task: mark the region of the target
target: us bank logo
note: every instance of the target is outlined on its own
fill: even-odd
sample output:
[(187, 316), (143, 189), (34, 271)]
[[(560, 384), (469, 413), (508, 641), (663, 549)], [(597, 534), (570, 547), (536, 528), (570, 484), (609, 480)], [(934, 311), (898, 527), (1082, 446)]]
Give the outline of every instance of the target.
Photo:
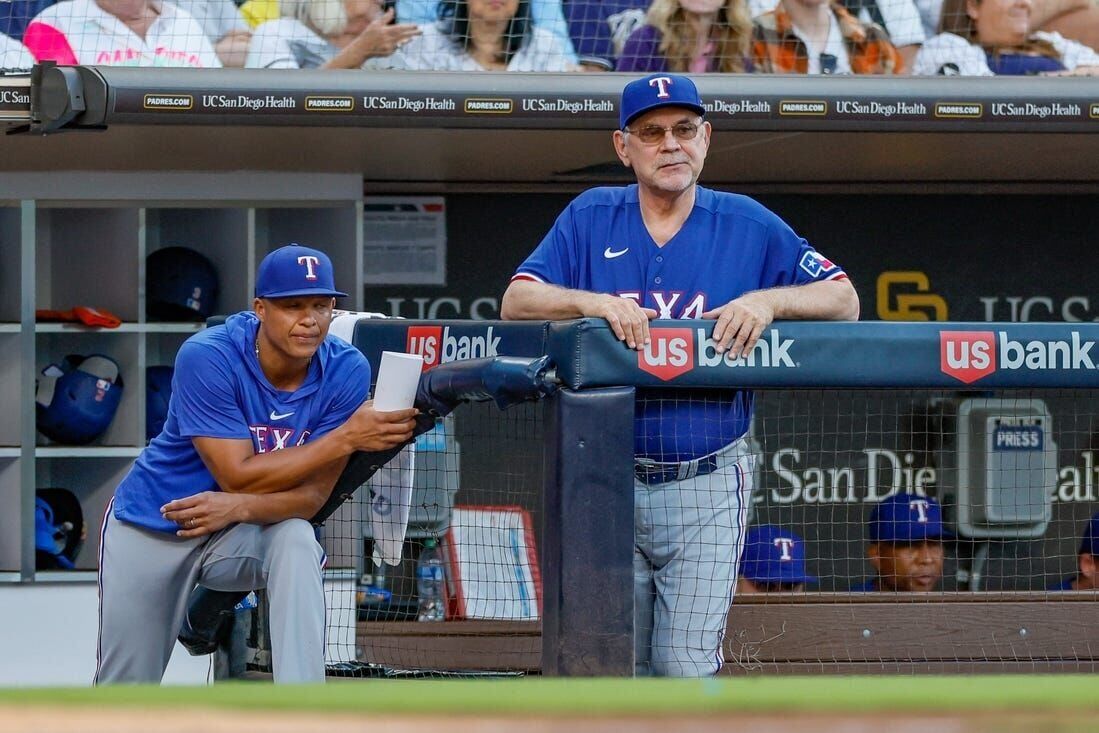
[(877, 313), (880, 320), (895, 321), (948, 321), (949, 309), (944, 298), (932, 292), (928, 276), (923, 271), (887, 271), (879, 274), (876, 285)]
[(960, 331), (941, 331), (940, 336), (940, 365), (943, 372), (966, 384), (970, 384), (996, 371), (995, 333), (989, 331), (964, 332)]
[(444, 363), (497, 356), (501, 337), (494, 335), (494, 327), (490, 326), (485, 330), (463, 335), (453, 335), (450, 327), (436, 326), (409, 326), (406, 335), (406, 353), (417, 354), (423, 357), (423, 370), (427, 371)]
[(694, 369), (757, 367), (772, 368), (797, 368), (790, 352), (796, 339), (782, 337), (777, 329), (771, 329), (760, 338), (751, 351), (734, 359), (729, 351), (717, 353), (716, 344), (710, 335), (713, 326), (705, 328), (650, 328), (650, 344), (637, 352), (637, 361), (639, 369), (656, 377), (662, 381), (670, 381)]
[(694, 366), (694, 336), (692, 328), (652, 328), (650, 332), (650, 343), (638, 352), (638, 366), (641, 370), (651, 374), (664, 381), (669, 381), (691, 370)]
[(1023, 340), (1012, 338), (1008, 331), (940, 331), (940, 367), (942, 372), (966, 384), (970, 384), (997, 371), (1071, 371), (1096, 369), (1096, 359), (1092, 353), (1096, 342), (1086, 338), (1078, 331), (1070, 331), (1068, 338)]

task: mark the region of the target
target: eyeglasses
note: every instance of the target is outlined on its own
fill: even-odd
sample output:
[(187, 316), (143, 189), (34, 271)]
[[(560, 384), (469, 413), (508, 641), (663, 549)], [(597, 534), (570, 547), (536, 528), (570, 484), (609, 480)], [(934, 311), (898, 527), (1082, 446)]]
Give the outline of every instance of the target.
[(654, 125), (647, 125), (636, 129), (624, 128), (627, 133), (635, 134), (643, 144), (655, 144), (664, 140), (667, 132), (671, 131), (675, 138), (680, 141), (690, 141), (696, 137), (700, 128), (698, 124), (687, 122), (681, 122), (669, 127)]

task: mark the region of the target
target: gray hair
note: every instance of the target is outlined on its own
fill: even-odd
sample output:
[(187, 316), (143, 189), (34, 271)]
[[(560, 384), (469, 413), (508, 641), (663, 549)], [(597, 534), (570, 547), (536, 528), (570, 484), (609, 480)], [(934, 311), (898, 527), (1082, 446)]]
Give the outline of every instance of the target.
[(321, 35), (328, 36), (335, 35), (347, 25), (348, 20), (347, 13), (342, 0), (280, 0), (281, 15), (285, 17), (294, 18), (317, 30)]

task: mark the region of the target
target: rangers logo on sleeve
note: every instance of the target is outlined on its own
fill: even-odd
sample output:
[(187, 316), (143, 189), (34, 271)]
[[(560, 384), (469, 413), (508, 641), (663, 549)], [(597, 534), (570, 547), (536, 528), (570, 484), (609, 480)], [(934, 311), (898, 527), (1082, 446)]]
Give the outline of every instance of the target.
[(821, 275), (837, 268), (834, 263), (816, 251), (810, 250), (803, 255), (799, 263), (799, 267), (811, 277), (815, 278)]

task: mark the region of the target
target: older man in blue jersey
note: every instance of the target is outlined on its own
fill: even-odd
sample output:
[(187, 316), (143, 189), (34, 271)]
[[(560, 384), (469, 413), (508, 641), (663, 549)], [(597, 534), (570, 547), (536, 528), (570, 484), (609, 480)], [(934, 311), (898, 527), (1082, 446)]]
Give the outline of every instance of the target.
[[(619, 128), (612, 135), (617, 156), (637, 177), (634, 186), (594, 188), (578, 196), (559, 217), (550, 232), (516, 272), (503, 298), (501, 312), (505, 319), (605, 318), (616, 336), (633, 349), (647, 348), (650, 319), (711, 319), (716, 350), (736, 358), (752, 350), (763, 331), (776, 319), (856, 319), (859, 299), (843, 270), (813, 249), (776, 215), (748, 197), (707, 189), (697, 184), (710, 143), (711, 127), (695, 84), (688, 77), (658, 73), (629, 83), (622, 93)], [(721, 646), (740, 556), (754, 458), (744, 439), (751, 413), (751, 393), (741, 390), (682, 391), (638, 390), (635, 455), (635, 611), (637, 674), (700, 676), (714, 674), (722, 665)]]
[(351, 452), (386, 450), (411, 439), (416, 409), (378, 413), (368, 399), (371, 366), (356, 348), (328, 335), (337, 291), (329, 258), (318, 250), (292, 244), (269, 253), (258, 268), (253, 308), (187, 339), (177, 356), (165, 428), (140, 455), (117, 489), (104, 517), (100, 553), (100, 622), (95, 683), (160, 682), (183, 622), (187, 602), (196, 584), (218, 591), (246, 591), (266, 587), (268, 596), (275, 682), (323, 682), (325, 610), (321, 572), (325, 556), (308, 521), (326, 501)]

